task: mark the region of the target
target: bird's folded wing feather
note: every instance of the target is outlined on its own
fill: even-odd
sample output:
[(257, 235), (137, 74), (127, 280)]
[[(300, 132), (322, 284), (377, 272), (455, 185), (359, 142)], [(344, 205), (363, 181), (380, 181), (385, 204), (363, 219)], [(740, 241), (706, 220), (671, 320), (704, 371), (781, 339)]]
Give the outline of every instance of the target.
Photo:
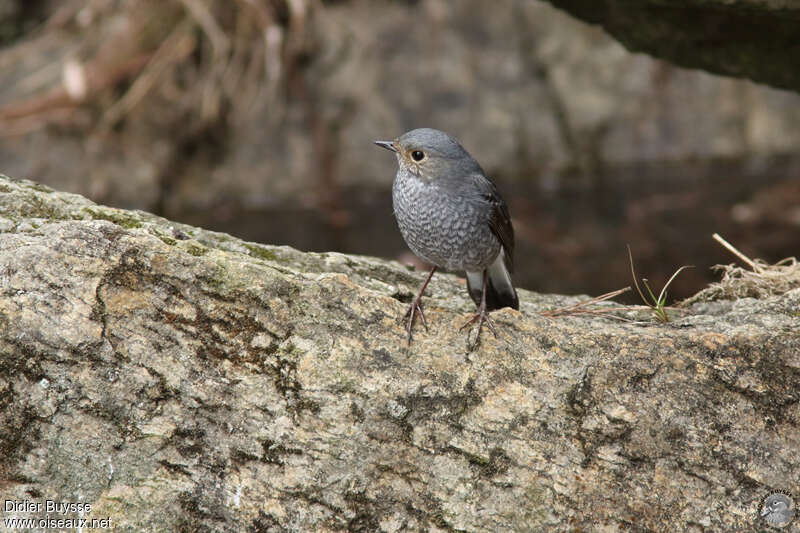
[(472, 176), (472, 180), (477, 187), (481, 192), (483, 199), (489, 203), (491, 207), (489, 222), (490, 228), (495, 235), (499, 240), (505, 252), (504, 256), (506, 267), (509, 272), (513, 272), (514, 232), (507, 205), (499, 193), (494, 183), (483, 175), (477, 174)]

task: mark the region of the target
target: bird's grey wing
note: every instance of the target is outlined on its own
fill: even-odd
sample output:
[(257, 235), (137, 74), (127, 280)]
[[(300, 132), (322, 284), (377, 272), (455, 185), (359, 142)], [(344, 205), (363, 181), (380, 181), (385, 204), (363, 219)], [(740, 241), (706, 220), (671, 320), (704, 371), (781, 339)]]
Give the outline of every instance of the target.
[(503, 246), (505, 263), (509, 272), (513, 272), (514, 232), (507, 205), (499, 193), (494, 183), (484, 176), (480, 174), (471, 176), (471, 180), (480, 192), (482, 199), (490, 205), (491, 209), (488, 222), (491, 229)]

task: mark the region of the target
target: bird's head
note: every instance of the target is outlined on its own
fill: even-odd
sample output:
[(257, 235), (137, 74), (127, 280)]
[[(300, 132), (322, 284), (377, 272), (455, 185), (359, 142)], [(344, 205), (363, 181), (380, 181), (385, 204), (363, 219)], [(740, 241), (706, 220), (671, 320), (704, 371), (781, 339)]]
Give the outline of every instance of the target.
[(779, 494), (773, 494), (768, 497), (765, 503), (764, 508), (761, 514), (769, 520), (771, 515), (778, 517), (792, 513), (791, 508), (791, 502), (788, 497), (783, 494), (777, 493)]
[(425, 181), (433, 181), (440, 178), (456, 178), (476, 172), (483, 172), (478, 164), (460, 144), (457, 140), (446, 133), (435, 129), (421, 128), (409, 131), (392, 141), (374, 141), (377, 145), (392, 151), (396, 153), (400, 169), (405, 170)]

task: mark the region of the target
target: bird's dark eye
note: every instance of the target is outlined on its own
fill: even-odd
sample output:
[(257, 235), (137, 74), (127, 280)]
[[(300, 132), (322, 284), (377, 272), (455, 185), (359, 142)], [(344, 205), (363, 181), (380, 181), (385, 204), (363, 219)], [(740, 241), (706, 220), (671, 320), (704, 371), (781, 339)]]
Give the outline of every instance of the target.
[(418, 150), (414, 150), (411, 155), (414, 160), (418, 162), (424, 159), (425, 155), (422, 151)]

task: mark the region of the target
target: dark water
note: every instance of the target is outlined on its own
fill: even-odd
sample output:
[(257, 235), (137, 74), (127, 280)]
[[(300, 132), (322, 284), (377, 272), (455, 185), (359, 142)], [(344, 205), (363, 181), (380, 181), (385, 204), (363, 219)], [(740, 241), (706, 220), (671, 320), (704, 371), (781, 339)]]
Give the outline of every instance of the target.
[[(696, 267), (682, 272), (668, 292), (675, 299), (687, 297), (719, 277), (709, 269), (714, 264), (736, 262), (735, 258), (710, 237), (716, 231), (749, 256), (773, 262), (800, 252), (800, 158), (785, 158), (746, 164), (724, 162), (618, 169), (612, 175), (576, 178), (576, 183), (547, 190), (538, 184), (519, 181), (497, 181), (510, 208), (516, 232), (515, 284), (540, 292), (597, 295), (632, 284), (626, 244), (630, 244), (639, 278), (646, 277), (657, 292), (676, 269), (686, 264)], [(284, 244), (306, 251), (336, 251), (406, 260), (410, 256), (394, 222), (389, 189), (342, 189), (340, 205), (333, 212), (291, 205), (250, 212), (229, 204), (210, 211), (169, 214), (171, 218), (262, 243)], [(631, 293), (620, 301), (637, 302)]]

